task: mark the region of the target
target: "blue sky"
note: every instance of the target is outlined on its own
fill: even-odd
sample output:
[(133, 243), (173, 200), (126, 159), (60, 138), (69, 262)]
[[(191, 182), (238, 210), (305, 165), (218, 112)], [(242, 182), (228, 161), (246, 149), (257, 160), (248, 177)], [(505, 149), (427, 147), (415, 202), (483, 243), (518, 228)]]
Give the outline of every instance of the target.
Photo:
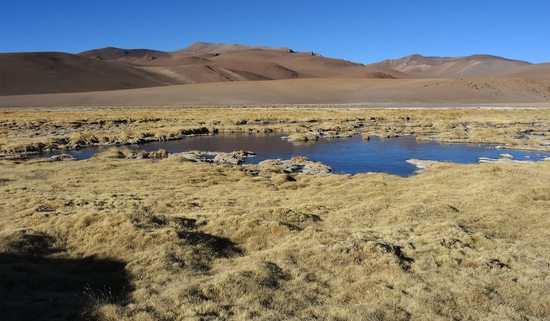
[(336, 57), (365, 63), (417, 53), (425, 55), (452, 56), (486, 53), (534, 62), (550, 62), (550, 0), (496, 1), (444, 1), (298, 1), (216, 1), (167, 1), (159, 0), (109, 1), (101, 0), (87, 1), (71, 0), (14, 1), (0, 0), (0, 52), (35, 51), (61, 51), (74, 53), (90, 49), (111, 46), (126, 48), (148, 48), (162, 50), (177, 50), (199, 41), (248, 44), (253, 45), (284, 46), (300, 51), (314, 51), (329, 57)]

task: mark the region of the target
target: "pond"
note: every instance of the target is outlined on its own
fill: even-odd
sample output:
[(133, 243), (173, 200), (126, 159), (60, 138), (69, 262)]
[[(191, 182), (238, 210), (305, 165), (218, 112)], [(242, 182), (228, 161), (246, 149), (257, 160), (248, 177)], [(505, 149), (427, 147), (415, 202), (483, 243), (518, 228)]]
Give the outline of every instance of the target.
[[(135, 151), (154, 151), (160, 149), (165, 149), (172, 153), (194, 150), (229, 152), (238, 150), (253, 151), (257, 155), (246, 159), (245, 163), (257, 163), (267, 159), (288, 159), (296, 155), (304, 156), (331, 166), (334, 173), (345, 173), (352, 174), (364, 172), (382, 172), (404, 176), (412, 175), (417, 169), (414, 165), (407, 163), (406, 160), (413, 159), (444, 161), (460, 163), (477, 163), (480, 157), (499, 158), (499, 154), (506, 153), (512, 155), (515, 160), (527, 160), (538, 161), (550, 156), (548, 153), (501, 149), (496, 149), (492, 146), (460, 144), (442, 144), (434, 142), (417, 142), (413, 136), (385, 139), (373, 137), (368, 140), (363, 140), (360, 134), (348, 139), (320, 139), (316, 142), (296, 144), (283, 140), (281, 135), (211, 135), (209, 136), (191, 136), (178, 140), (158, 142), (152, 142), (139, 145), (129, 145), (125, 147)], [(86, 159), (110, 147), (101, 146), (69, 151), (67, 153), (79, 159)], [(45, 158), (62, 152), (56, 152), (41, 155)]]

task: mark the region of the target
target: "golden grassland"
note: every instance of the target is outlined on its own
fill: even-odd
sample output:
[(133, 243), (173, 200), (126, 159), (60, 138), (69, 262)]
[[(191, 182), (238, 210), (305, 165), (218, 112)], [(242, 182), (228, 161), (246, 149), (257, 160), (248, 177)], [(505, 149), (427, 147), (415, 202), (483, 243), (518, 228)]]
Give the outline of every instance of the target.
[(0, 109), (0, 154), (8, 154), (70, 148), (92, 145), (115, 145), (158, 140), (179, 139), (182, 135), (221, 132), (264, 133), (277, 132), (282, 133), (331, 131), (337, 133), (360, 130), (366, 135), (390, 136), (403, 135), (415, 135), (420, 139), (445, 142), (494, 143), (521, 149), (547, 150), (550, 145), (550, 109), (365, 109), (354, 110), (346, 109), (238, 109), (234, 110), (210, 108), (197, 109), (189, 108), (119, 108), (56, 109), (52, 108), (20, 109)]
[(173, 158), (158, 161), (97, 158), (79, 162), (57, 162), (35, 161), (19, 164), (4, 161), (1, 167), (1, 229), (3, 252), (23, 251), (61, 258), (110, 260), (124, 262), (130, 285), (124, 298), (110, 297), (92, 302), (91, 314), (102, 320), (260, 319), (265, 320), (298, 319), (351, 320), (543, 320), (550, 315), (550, 217), (550, 162), (527, 164), (438, 165), (417, 176), (405, 178), (382, 174), (312, 176), (296, 175), (296, 181), (248, 176), (236, 167), (189, 163)]
[[(550, 308), (550, 162), (465, 165), (437, 163), (419, 175), (406, 178), (384, 174), (333, 175), (323, 176), (301, 175), (250, 176), (237, 166), (192, 163), (176, 156), (163, 159), (118, 159), (110, 150), (85, 161), (55, 162), (46, 159), (20, 160), (0, 159), (0, 264), (3, 313), (6, 319), (74, 318), (112, 320), (549, 320)], [(353, 111), (223, 110), (94, 111), (7, 111), (2, 113), (2, 148), (76, 135), (115, 137), (126, 132), (168, 133), (186, 128), (215, 127), (221, 131), (286, 131), (351, 130), (361, 123), (367, 133), (390, 135), (410, 133), (442, 140), (488, 141), (528, 148), (546, 148), (549, 110), (369, 110)], [(516, 139), (519, 130), (524, 134), (536, 139)]]

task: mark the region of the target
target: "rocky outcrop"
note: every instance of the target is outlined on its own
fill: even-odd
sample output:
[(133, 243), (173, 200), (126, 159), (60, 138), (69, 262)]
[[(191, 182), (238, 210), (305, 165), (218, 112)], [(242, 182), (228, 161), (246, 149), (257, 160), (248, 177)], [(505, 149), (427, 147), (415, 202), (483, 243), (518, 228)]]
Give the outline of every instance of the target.
[(248, 151), (241, 151), (243, 150), (226, 153), (224, 152), (215, 152), (193, 151), (188, 152), (176, 153), (169, 155), (172, 157), (178, 157), (188, 161), (203, 163), (210, 163), (225, 164), (238, 165), (244, 162), (245, 158), (250, 157), (255, 155), (255, 153)]
[(263, 161), (257, 164), (253, 164), (244, 166), (244, 171), (254, 176), (263, 176), (270, 177), (277, 174), (297, 174), (297, 173), (313, 175), (328, 175), (333, 170), (330, 166), (317, 162), (312, 161), (306, 157), (296, 156), (289, 160), (271, 159)]
[[(192, 151), (177, 153), (170, 153), (163, 149), (151, 152), (123, 150), (113, 148), (97, 155), (96, 157), (109, 158), (146, 159), (176, 158), (184, 161), (200, 163), (239, 165), (243, 164), (246, 158), (254, 156), (255, 152), (247, 151), (220, 152), (202, 151)], [(288, 160), (274, 159), (269, 159), (256, 164), (247, 164), (242, 167), (245, 172), (254, 176), (274, 177), (286, 181), (293, 181), (291, 174), (326, 175), (331, 173), (332, 169), (331, 167), (320, 162), (316, 162), (302, 156), (295, 156)]]
[(160, 150), (147, 152), (143, 151), (136, 152), (132, 152), (126, 155), (126, 158), (131, 159), (160, 159), (167, 158), (170, 154), (167, 150), (163, 149), (158, 149)]
[(419, 172), (423, 171), (427, 169), (431, 166), (441, 162), (429, 160), (409, 159), (405, 161), (406, 162), (415, 166), (418, 168), (417, 172)]
[[(511, 154), (504, 153), (499, 155), (499, 158), (479, 157), (479, 163), (532, 163), (532, 160), (514, 160)], [(427, 169), (433, 165), (441, 162), (437, 161), (425, 160), (414, 159), (410, 159), (405, 161), (419, 168), (417, 172), (421, 172)]]
[(50, 157), (49, 159), (53, 161), (73, 161), (77, 160), (77, 158), (69, 154), (65, 153), (57, 155), (55, 155)]
[(359, 132), (352, 130), (346, 130), (342, 131), (338, 128), (335, 130), (326, 130), (312, 131), (301, 133), (297, 133), (282, 137), (282, 139), (286, 140), (290, 142), (312, 142), (316, 141), (320, 138), (335, 139), (351, 138), (351, 137)]
[(323, 138), (332, 139), (345, 139), (350, 138), (357, 133), (353, 131), (344, 132), (332, 131), (326, 131), (328, 132), (323, 132), (322, 135)]
[(282, 137), (282, 139), (284, 139), (290, 142), (300, 142), (317, 141), (321, 135), (317, 132), (307, 132), (305, 133), (297, 133)]
[(215, 163), (221, 163), (237, 165), (242, 163), (243, 161), (244, 163), (245, 158), (250, 157), (255, 155), (255, 153), (248, 151), (244, 151), (240, 150), (242, 151), (238, 151), (227, 153), (222, 153), (220, 152), (215, 154), (213, 161)]
[(486, 157), (479, 157), (479, 163), (531, 163), (534, 161), (529, 160), (519, 161), (521, 160), (516, 160), (506, 157), (501, 156), (500, 158), (494, 159)]

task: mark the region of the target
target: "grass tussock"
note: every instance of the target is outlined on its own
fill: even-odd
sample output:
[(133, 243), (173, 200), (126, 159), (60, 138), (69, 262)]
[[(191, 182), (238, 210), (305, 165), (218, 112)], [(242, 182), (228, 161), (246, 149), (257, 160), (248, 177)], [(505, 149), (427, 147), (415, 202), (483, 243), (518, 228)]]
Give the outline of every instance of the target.
[[(311, 176), (297, 175), (250, 176), (238, 167), (184, 162), (177, 159), (125, 159), (113, 150), (88, 160), (76, 162), (16, 161), (0, 160), (0, 246), (3, 280), (0, 290), (11, 299), (1, 301), (9, 319), (36, 319), (57, 311), (62, 319), (87, 318), (105, 320), (426, 320), (546, 320), (550, 314), (550, 216), (550, 162), (464, 165), (436, 164), (422, 174), (408, 178), (379, 174)], [(23, 281), (33, 277), (43, 285), (33, 290)], [(41, 302), (36, 309), (22, 309), (21, 303)], [(65, 274), (77, 276), (62, 279)]]

